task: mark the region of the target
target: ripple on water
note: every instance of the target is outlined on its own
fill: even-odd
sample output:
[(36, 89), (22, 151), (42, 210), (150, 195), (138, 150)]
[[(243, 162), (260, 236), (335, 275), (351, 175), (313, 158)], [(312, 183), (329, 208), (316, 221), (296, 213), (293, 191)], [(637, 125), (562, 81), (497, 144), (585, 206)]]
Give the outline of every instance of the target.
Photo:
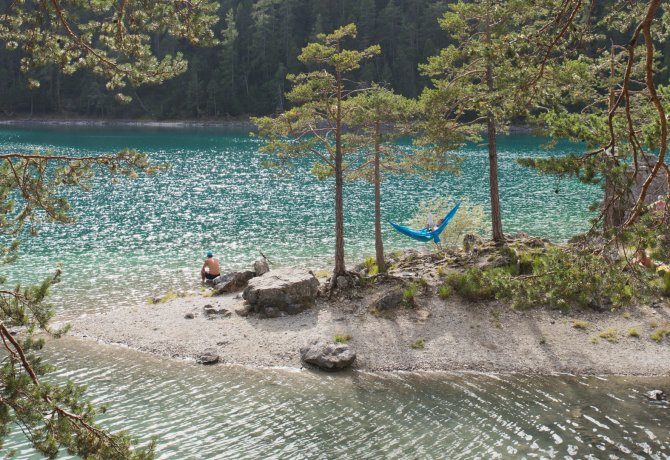
[[(96, 404), (107, 403), (112, 407), (100, 420), (113, 430), (126, 429), (145, 440), (157, 435), (159, 459), (204, 458), (399, 458), (668, 458), (670, 451), (670, 410), (667, 403), (647, 402), (643, 391), (652, 386), (668, 387), (669, 379), (605, 378), (557, 376), (414, 374), (355, 374), (343, 376), (219, 366), (206, 368), (183, 362), (168, 362), (121, 349), (101, 347), (69, 340), (57, 348), (51, 347), (49, 359), (61, 369), (54, 376), (59, 380), (75, 376), (89, 387), (88, 393)], [(14, 434), (5, 448), (19, 448), (21, 458), (32, 457), (22, 437)]]

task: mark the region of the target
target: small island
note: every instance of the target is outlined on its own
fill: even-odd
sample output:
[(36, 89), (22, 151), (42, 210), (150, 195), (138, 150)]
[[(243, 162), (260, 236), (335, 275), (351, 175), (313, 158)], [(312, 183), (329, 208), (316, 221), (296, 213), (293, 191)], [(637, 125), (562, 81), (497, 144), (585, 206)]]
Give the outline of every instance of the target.
[[(298, 269), (278, 269), (300, 283), (311, 278), (320, 282), (305, 307), (295, 309), (259, 308), (257, 312), (243, 297), (245, 284), (228, 284), (234, 292), (218, 293), (208, 289), (205, 293), (182, 296), (171, 292), (146, 304), (85, 316), (73, 322), (73, 334), (86, 339), (123, 346), (169, 358), (200, 361), (204, 355), (222, 364), (258, 367), (303, 368), (300, 349), (314, 341), (346, 344), (355, 354), (354, 369), (368, 371), (437, 371), (518, 373), (658, 376), (670, 374), (670, 348), (658, 342), (670, 332), (667, 300), (657, 299), (643, 304), (612, 308), (552, 308), (542, 306), (514, 309), (506, 302), (457, 291), (448, 281), (472, 268), (505, 267), (511, 263), (510, 254), (490, 243), (478, 240), (466, 251), (461, 249), (396, 251), (388, 257), (389, 271), (386, 275), (374, 274), (373, 262), (369, 261), (356, 267), (353, 276), (339, 280), (333, 293), (324, 289), (329, 285), (328, 271), (313, 273)], [(541, 253), (554, 246), (544, 240), (516, 234), (507, 247), (522, 253)], [(264, 271), (261, 277), (270, 277), (276, 270)]]

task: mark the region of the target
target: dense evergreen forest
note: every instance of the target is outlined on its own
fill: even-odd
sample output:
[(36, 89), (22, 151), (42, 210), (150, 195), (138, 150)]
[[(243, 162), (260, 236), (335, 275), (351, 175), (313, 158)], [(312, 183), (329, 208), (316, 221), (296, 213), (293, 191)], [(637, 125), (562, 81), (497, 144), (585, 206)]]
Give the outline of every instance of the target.
[[(362, 68), (358, 77), (362, 80), (384, 82), (406, 96), (417, 96), (427, 81), (419, 75), (417, 66), (448, 43), (448, 38), (436, 20), (446, 9), (449, 2), (438, 0), (228, 0), (221, 2), (219, 23), (215, 26), (219, 46), (203, 48), (177, 44), (174, 39), (157, 35), (153, 36), (156, 53), (180, 51), (190, 60), (187, 73), (158, 87), (144, 87), (128, 90), (134, 100), (128, 105), (120, 105), (106, 89), (104, 81), (84, 71), (64, 78), (55, 68), (46, 67), (32, 73), (41, 83), (40, 89), (28, 90), (28, 76), (20, 72), (20, 53), (5, 49), (0, 50), (0, 108), (2, 116), (51, 115), (102, 117), (132, 117), (165, 119), (184, 118), (221, 118), (253, 114), (268, 114), (284, 108), (285, 75), (303, 70), (297, 59), (300, 49), (321, 32), (328, 32), (341, 25), (353, 22), (359, 27), (358, 43), (361, 47), (374, 43), (381, 44), (382, 54)], [(0, 6), (3, 10), (9, 2), (2, 0)]]

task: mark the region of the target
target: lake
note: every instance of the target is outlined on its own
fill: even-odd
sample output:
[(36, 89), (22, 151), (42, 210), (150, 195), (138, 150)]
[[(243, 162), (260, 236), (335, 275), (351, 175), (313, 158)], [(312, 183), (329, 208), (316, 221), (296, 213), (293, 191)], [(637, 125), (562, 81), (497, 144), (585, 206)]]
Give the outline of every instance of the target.
[[(120, 348), (66, 339), (50, 344), (45, 354), (59, 369), (50, 377), (59, 381), (75, 377), (90, 388), (88, 394), (96, 404), (109, 403), (112, 409), (100, 420), (111, 429), (126, 429), (145, 440), (158, 435), (159, 459), (261, 458), (670, 458), (670, 410), (667, 403), (646, 401), (646, 390), (670, 387), (669, 378), (545, 376), (421, 373), (350, 373), (336, 376), (288, 369), (251, 369), (223, 366), (205, 368), (186, 362), (163, 360)], [(291, 177), (280, 177), (262, 168), (256, 150), (260, 141), (238, 132), (196, 130), (0, 127), (0, 151), (52, 150), (72, 155), (99, 154), (130, 147), (147, 153), (153, 161), (170, 163), (169, 172), (133, 180), (122, 178), (114, 185), (104, 176), (96, 177), (92, 192), (66, 191), (80, 220), (71, 226), (44, 226), (39, 237), (25, 239), (18, 264), (1, 269), (12, 280), (37, 281), (41, 271), (62, 264), (65, 276), (53, 295), (59, 318), (71, 318), (124, 305), (144, 305), (147, 297), (171, 289), (196, 289), (204, 251), (213, 249), (226, 269), (248, 267), (261, 250), (278, 264), (328, 268), (333, 246), (332, 183), (318, 181), (309, 174), (309, 163), (302, 162)], [(587, 206), (600, 197), (600, 191), (580, 183), (541, 176), (514, 163), (517, 157), (565, 154), (580, 147), (561, 142), (552, 152), (541, 147), (546, 140), (527, 135), (510, 135), (499, 140), (502, 209), (505, 232), (522, 231), (561, 242), (589, 227)], [(405, 222), (415, 213), (419, 202), (442, 196), (465, 197), (488, 210), (487, 153), (482, 146), (470, 145), (458, 152), (464, 156), (463, 175), (440, 174), (428, 181), (406, 176), (393, 177), (383, 183), (383, 220)], [(347, 257), (350, 265), (374, 252), (372, 187), (365, 183), (348, 183), (345, 192)], [(387, 249), (422, 247), (383, 226)], [(21, 435), (15, 432), (7, 441), (5, 449), (18, 449), (18, 458), (36, 458)]]

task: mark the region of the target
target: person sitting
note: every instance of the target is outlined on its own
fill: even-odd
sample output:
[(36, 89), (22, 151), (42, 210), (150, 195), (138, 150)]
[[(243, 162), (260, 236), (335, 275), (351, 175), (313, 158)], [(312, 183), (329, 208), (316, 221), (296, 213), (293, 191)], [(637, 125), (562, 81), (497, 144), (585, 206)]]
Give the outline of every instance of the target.
[(429, 212), (427, 218), (426, 228), (429, 232), (433, 231), (435, 227), (434, 224), (433, 217), (432, 213)]
[(653, 212), (657, 214), (663, 214), (665, 210), (667, 205), (666, 201), (662, 195), (657, 196), (657, 201), (652, 204), (653, 208)]
[(212, 280), (220, 276), (220, 264), (218, 259), (214, 257), (212, 251), (208, 251), (207, 256), (205, 260), (201, 269), (201, 277), (203, 284), (205, 281), (205, 279)]
[(646, 253), (645, 249), (639, 247), (635, 253), (634, 263), (644, 268), (653, 268), (655, 264), (652, 260)]

